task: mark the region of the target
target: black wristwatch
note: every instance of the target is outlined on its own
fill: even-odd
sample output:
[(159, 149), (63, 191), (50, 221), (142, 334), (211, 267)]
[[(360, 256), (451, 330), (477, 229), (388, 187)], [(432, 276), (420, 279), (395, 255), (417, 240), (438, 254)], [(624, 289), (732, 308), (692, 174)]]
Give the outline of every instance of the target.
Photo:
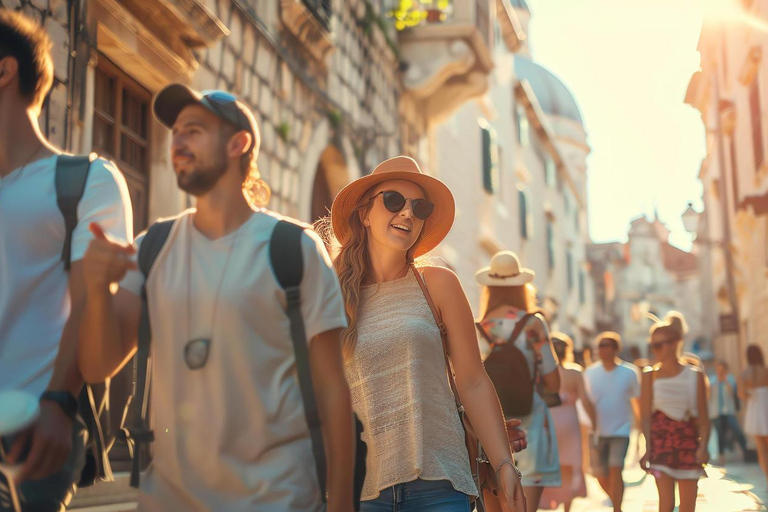
[(75, 419), (78, 409), (78, 402), (74, 395), (68, 391), (59, 391), (47, 390), (42, 393), (39, 401), (49, 400), (47, 401), (52, 401), (59, 405), (65, 414), (71, 419)]

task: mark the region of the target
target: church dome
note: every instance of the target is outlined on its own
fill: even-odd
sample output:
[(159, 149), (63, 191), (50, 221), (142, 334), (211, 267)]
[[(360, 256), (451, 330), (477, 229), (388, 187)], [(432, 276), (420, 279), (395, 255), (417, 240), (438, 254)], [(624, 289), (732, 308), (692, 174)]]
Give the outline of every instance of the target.
[[(531, 87), (542, 109), (546, 114), (570, 119), (583, 125), (583, 120), (578, 106), (573, 96), (567, 87), (553, 74), (545, 68), (522, 55), (516, 55), (514, 59), (515, 74), (519, 80), (527, 80)], [(523, 5), (525, 0), (519, 0)]]

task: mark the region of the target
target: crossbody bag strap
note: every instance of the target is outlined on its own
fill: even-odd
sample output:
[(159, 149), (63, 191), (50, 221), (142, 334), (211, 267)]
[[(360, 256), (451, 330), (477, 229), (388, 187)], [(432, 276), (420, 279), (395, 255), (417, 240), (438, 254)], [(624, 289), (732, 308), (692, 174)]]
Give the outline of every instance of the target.
[(411, 269), (417, 281), (428, 304), (438, 327), (440, 331), (446, 368), (451, 389), (454, 396), (457, 408), (462, 412), (464, 411), (458, 392), (454, 374), (449, 355), (447, 340), (447, 329), (438, 310), (435, 305), (422, 276), (416, 267), (412, 264)]

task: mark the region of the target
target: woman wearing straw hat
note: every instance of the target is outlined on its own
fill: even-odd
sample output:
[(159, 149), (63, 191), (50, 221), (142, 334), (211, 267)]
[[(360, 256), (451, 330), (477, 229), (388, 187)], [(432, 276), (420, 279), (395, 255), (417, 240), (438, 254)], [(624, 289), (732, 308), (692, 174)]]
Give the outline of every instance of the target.
[[(345, 367), (355, 410), (365, 427), (363, 436), (368, 448), (366, 481), (363, 490), (362, 511), (470, 511), (470, 498), (479, 494), (471, 474), (462, 424), (447, 375), (441, 335), (435, 317), (441, 317), (447, 332), (446, 344), (455, 373), (456, 391), (498, 477), (501, 503), (504, 511), (524, 512), (525, 501), (495, 391), (484, 370), (475, 339), (471, 310), (457, 277), (448, 269), (437, 267), (414, 268), (414, 260), (436, 247), (452, 227), (455, 205), (452, 194), (442, 182), (422, 173), (414, 159), (400, 156), (384, 161), (369, 175), (350, 183), (336, 196), (331, 213), (332, 232), (341, 247), (334, 263), (345, 299), (349, 326), (344, 337)], [(430, 295), (437, 313), (429, 308)]]
[[(535, 288), (531, 284), (536, 274), (531, 270), (521, 267), (518, 257), (512, 251), (502, 251), (494, 255), (489, 266), (477, 272), (476, 280), (482, 287), (479, 327), (497, 345), (512, 341), (525, 357), (531, 376), (540, 375), (544, 390), (554, 393), (559, 391), (560, 382), (557, 359), (548, 333), (548, 328), (541, 315), (529, 315), (537, 311), (535, 295)], [(531, 413), (522, 419), (522, 427), (527, 433), (528, 449), (517, 455), (517, 462), (523, 474), (522, 480), (527, 500), (528, 512), (537, 511), (543, 487), (560, 487), (561, 482), (557, 441), (551, 415), (546, 404), (540, 395), (534, 391)], [(526, 323), (521, 334), (514, 340), (510, 339), (518, 322), (524, 319)]]

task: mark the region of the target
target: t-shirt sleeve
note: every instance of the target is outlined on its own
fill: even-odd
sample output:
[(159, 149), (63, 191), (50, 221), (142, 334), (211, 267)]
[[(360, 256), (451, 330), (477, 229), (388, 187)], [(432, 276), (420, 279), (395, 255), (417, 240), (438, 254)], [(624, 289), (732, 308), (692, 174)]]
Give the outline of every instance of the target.
[(82, 259), (90, 241), (93, 237), (89, 229), (89, 223), (97, 222), (105, 232), (117, 241), (126, 242), (132, 242), (133, 228), (131, 204), (127, 185), (123, 176), (113, 163), (98, 158), (91, 165), (83, 195), (78, 205), (78, 223), (73, 232), (72, 240), (71, 261), (77, 261)]
[(342, 295), (338, 280), (324, 245), (318, 235), (307, 229), (301, 239), (304, 264), (304, 272), (300, 288), (302, 304), (301, 308), (308, 340), (312, 340), (317, 335), (334, 329), (347, 327), (347, 323)]
[[(137, 270), (129, 270), (119, 284), (120, 288), (128, 291), (138, 296), (141, 296), (141, 290), (145, 280), (143, 275), (140, 270), (136, 269)], [(142, 242), (147, 232), (142, 232), (136, 239), (134, 243), (135, 250), (134, 254), (134, 258), (137, 258), (138, 252)]]

